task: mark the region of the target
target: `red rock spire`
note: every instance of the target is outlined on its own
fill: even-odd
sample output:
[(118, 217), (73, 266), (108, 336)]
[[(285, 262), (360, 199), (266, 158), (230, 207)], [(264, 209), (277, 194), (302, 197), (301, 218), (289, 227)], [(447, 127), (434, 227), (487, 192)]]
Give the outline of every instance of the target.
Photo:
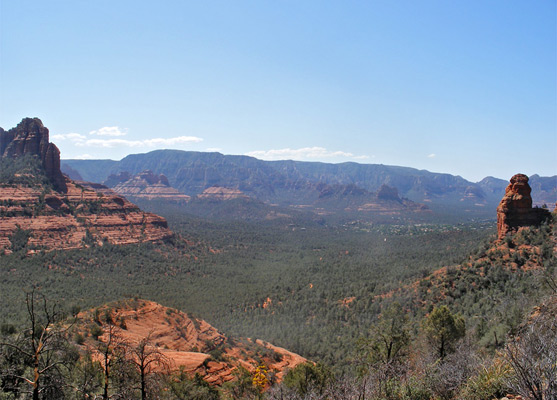
[(525, 226), (535, 226), (541, 224), (550, 214), (548, 210), (537, 208), (532, 208), (531, 188), (528, 183), (529, 179), (525, 174), (517, 174), (512, 177), (503, 197), (497, 209), (498, 229), (498, 235), (499, 239), (503, 238), (509, 233), (515, 231), (520, 227)]

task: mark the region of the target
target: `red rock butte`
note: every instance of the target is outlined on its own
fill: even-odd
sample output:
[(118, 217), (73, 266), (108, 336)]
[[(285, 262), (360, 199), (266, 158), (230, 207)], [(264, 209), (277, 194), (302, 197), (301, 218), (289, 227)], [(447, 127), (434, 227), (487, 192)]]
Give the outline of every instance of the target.
[(105, 183), (111, 184), (113, 191), (126, 197), (147, 199), (148, 200), (164, 200), (177, 203), (185, 203), (190, 200), (190, 196), (186, 195), (171, 187), (166, 176), (162, 174), (158, 175), (149, 170), (146, 170), (132, 177), (129, 172), (122, 172), (118, 175), (110, 175)]
[(550, 217), (550, 212), (542, 208), (532, 208), (531, 188), (528, 183), (529, 179), (525, 174), (517, 174), (512, 177), (503, 197), (497, 209), (498, 231), (498, 235), (499, 239), (503, 239), (506, 235), (515, 231), (520, 227), (529, 226), (538, 226), (545, 220)]
[(10, 184), (6, 182), (0, 182), (0, 254), (5, 252), (10, 253), (14, 247), (14, 234), (19, 231), (25, 231), (27, 235), (26, 244), (29, 253), (39, 250), (70, 249), (98, 245), (102, 245), (105, 241), (112, 244), (126, 244), (165, 240), (173, 236), (167, 225), (167, 221), (158, 215), (144, 212), (135, 205), (116, 193), (101, 185), (72, 181), (60, 172), (60, 152), (54, 144), (49, 142), (49, 132), (38, 118), (25, 118), (17, 127), (6, 131), (0, 128), (0, 158), (9, 164), (11, 160), (27, 156), (36, 157), (41, 161), (45, 174), (55, 190), (42, 183), (28, 183)]
[(200, 199), (204, 199), (218, 201), (223, 201), (237, 199), (245, 199), (249, 197), (239, 190), (237, 189), (226, 188), (224, 187), (213, 186), (206, 189), (200, 194), (197, 197)]
[(16, 127), (6, 131), (0, 128), (0, 158), (15, 158), (27, 155), (36, 155), (41, 161), (47, 176), (53, 184), (55, 189), (60, 192), (66, 192), (67, 189), (64, 177), (60, 170), (60, 152), (56, 145), (49, 142), (49, 131), (38, 118), (24, 118)]

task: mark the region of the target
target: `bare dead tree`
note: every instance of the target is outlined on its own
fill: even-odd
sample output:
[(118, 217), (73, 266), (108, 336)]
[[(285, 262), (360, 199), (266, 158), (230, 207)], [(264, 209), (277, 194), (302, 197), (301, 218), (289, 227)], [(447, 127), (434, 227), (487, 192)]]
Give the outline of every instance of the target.
[(61, 367), (68, 364), (67, 353), (67, 341), (63, 339), (72, 324), (62, 327), (63, 316), (56, 304), (49, 304), (45, 296), (34, 289), (26, 294), (26, 304), (29, 326), (21, 332), (15, 340), (0, 343), (1, 347), (8, 347), (23, 359), (23, 364), (28, 367), (29, 373), (10, 369), (3, 374), (19, 381), (27, 383), (33, 400), (39, 400), (41, 393), (54, 390), (60, 390), (64, 383), (62, 379)]
[(86, 354), (82, 355), (80, 359), (72, 369), (70, 379), (71, 385), (68, 386), (76, 397), (76, 398), (87, 399), (98, 399), (97, 395), (101, 390), (103, 386), (103, 372), (100, 363), (92, 360), (91, 353), (87, 352)]
[(109, 388), (113, 370), (116, 365), (123, 362), (127, 348), (127, 345), (118, 332), (118, 328), (113, 323), (108, 323), (105, 329), (103, 330), (106, 335), (106, 342), (98, 341), (97, 350), (101, 356), (101, 366), (103, 373), (104, 380), (103, 383), (103, 400), (109, 400)]
[(151, 332), (149, 335), (143, 339), (135, 346), (130, 348), (128, 360), (135, 366), (139, 374), (141, 395), (142, 400), (147, 400), (147, 381), (149, 376), (157, 372), (160, 373), (168, 373), (170, 370), (170, 364), (171, 360), (162, 353), (151, 341)]
[(465, 340), (459, 343), (454, 352), (449, 354), (443, 359), (438, 359), (427, 368), (427, 380), (429, 388), (439, 399), (447, 400), (454, 399), (455, 395), (462, 386), (473, 374), (479, 366), (479, 359), (476, 354), (474, 347), (469, 341)]
[(340, 377), (328, 383), (324, 388), (320, 388), (310, 385), (305, 393), (301, 395), (295, 388), (289, 388), (283, 384), (273, 386), (265, 395), (265, 399), (270, 400), (361, 400), (365, 399), (362, 390), (362, 384), (357, 379), (348, 377)]
[(540, 400), (557, 399), (557, 295), (552, 298), (536, 310), (525, 325), (520, 329), (516, 337), (506, 345), (505, 354), (514, 372), (508, 384), (515, 392), (529, 399)]

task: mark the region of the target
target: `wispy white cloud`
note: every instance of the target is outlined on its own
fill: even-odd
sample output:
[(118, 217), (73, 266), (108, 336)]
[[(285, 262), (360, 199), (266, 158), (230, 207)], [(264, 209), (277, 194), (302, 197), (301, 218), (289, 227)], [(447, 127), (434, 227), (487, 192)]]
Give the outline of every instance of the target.
[(358, 160), (364, 160), (372, 158), (375, 158), (375, 155), (367, 156), (369, 155), (362, 155), (358, 156), (354, 156), (351, 158)]
[(67, 134), (59, 134), (53, 135), (49, 138), (57, 141), (68, 140), (76, 142), (79, 141), (84, 141), (87, 137), (78, 133), (69, 133)]
[(182, 136), (166, 138), (159, 137), (141, 140), (130, 140), (117, 137), (118, 136), (123, 136), (127, 134), (127, 130), (122, 130), (117, 127), (104, 127), (97, 130), (91, 131), (90, 135), (104, 136), (107, 137), (93, 138), (77, 133), (60, 134), (50, 136), (53, 141), (68, 141), (78, 147), (111, 148), (156, 148), (178, 146), (186, 144), (199, 143), (204, 139), (193, 136)]
[(131, 140), (115, 138), (107, 139), (89, 139), (85, 141), (76, 142), (76, 145), (82, 147), (95, 147), (106, 148), (129, 147), (135, 148), (144, 147), (151, 147), (174, 146), (193, 143), (200, 143), (203, 139), (191, 136), (178, 136), (180, 137), (164, 138), (156, 138), (141, 140)]
[(429, 154), (427, 157), (430, 158), (435, 158), (436, 156), (436, 154), (434, 153)]
[(81, 142), (76, 143), (77, 146), (84, 147), (98, 147), (104, 148), (127, 147), (142, 147), (142, 141), (138, 141), (122, 139), (112, 138), (114, 139), (91, 139)]
[(204, 141), (202, 138), (191, 136), (177, 136), (179, 137), (163, 138), (157, 138), (149, 139), (141, 141), (146, 146), (169, 146), (182, 144), (197, 143)]
[(307, 160), (317, 160), (335, 158), (364, 159), (370, 158), (369, 156), (361, 155), (354, 155), (353, 153), (341, 151), (331, 151), (321, 147), (304, 147), (306, 148), (294, 149), (286, 148), (282, 149), (266, 150), (254, 151), (246, 153), (246, 155), (266, 160), (282, 160), (286, 159)]
[(119, 136), (123, 136), (127, 135), (127, 129), (125, 129), (121, 130), (120, 128), (116, 126), (111, 126), (113, 127), (103, 127), (97, 130), (94, 130), (89, 133), (90, 135), (107, 136), (111, 136), (115, 137)]
[(224, 150), (221, 148), (208, 148), (204, 151), (211, 152), (221, 152)]

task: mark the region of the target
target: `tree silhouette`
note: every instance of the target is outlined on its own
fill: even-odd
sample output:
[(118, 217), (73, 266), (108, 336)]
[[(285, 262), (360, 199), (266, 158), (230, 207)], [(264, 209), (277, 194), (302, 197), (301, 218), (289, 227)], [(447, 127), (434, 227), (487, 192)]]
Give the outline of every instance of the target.
[(168, 374), (170, 369), (170, 364), (171, 360), (167, 357), (155, 346), (151, 343), (151, 332), (147, 337), (142, 339), (136, 346), (130, 346), (128, 358), (139, 374), (141, 395), (141, 399), (144, 400), (147, 398), (147, 380), (149, 376), (156, 372), (164, 373)]

